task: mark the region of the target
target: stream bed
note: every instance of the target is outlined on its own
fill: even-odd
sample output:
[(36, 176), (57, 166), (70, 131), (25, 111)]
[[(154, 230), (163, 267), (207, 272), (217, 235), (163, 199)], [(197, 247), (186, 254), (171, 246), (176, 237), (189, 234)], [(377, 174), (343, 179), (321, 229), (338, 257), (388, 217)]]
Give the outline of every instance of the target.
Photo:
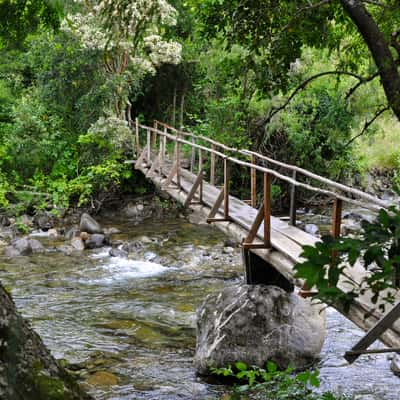
[[(164, 219), (133, 226), (129, 221), (115, 220), (99, 221), (105, 226), (117, 227), (121, 233), (113, 235), (113, 240), (141, 243), (134, 258), (109, 257), (109, 247), (68, 255), (56, 250), (64, 243), (51, 240), (45, 236), (39, 238), (47, 248), (46, 253), (10, 259), (0, 256), (0, 276), (3, 283), (11, 292), (19, 309), (30, 321), (56, 358), (64, 359), (97, 400), (136, 399), (218, 399), (227, 387), (209, 384), (196, 376), (192, 363), (195, 345), (195, 311), (207, 294), (216, 292), (226, 285), (240, 282), (243, 278), (240, 251), (223, 245), (227, 238), (213, 226), (193, 225), (182, 219)], [(341, 356), (364, 334), (333, 309), (327, 309), (327, 336), (319, 365), (322, 389), (353, 395), (355, 399), (370, 400), (400, 400), (399, 378), (390, 373), (388, 355), (363, 356), (350, 367)]]

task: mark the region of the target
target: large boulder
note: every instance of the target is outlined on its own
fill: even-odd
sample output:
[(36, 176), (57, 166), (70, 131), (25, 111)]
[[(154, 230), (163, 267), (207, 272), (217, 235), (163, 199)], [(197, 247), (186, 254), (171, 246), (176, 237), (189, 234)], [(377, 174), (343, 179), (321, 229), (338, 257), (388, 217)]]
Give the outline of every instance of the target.
[(53, 228), (54, 224), (54, 218), (50, 213), (46, 212), (39, 212), (34, 216), (33, 221), (36, 225), (39, 228), (44, 231), (48, 231), (49, 229)]
[(89, 249), (93, 249), (102, 247), (107, 243), (105, 235), (101, 234), (91, 234), (93, 235), (89, 235), (87, 239), (85, 241), (85, 248)]
[(87, 213), (83, 213), (81, 217), (80, 224), (80, 231), (82, 232), (86, 232), (90, 234), (102, 234), (103, 230), (98, 222), (88, 214)]
[(60, 366), (28, 323), (18, 312), (8, 292), (0, 285), (0, 308), (1, 312), (0, 325), (0, 399), (9, 400), (54, 400), (58, 399), (69, 400), (94, 400), (91, 396), (85, 393), (69, 374)]
[(325, 338), (325, 316), (320, 307), (311, 304), (309, 300), (302, 298), (294, 293), (289, 293), (276, 286), (254, 285), (235, 285), (224, 289), (221, 293), (208, 296), (197, 312), (197, 343), (194, 361), (197, 372), (207, 374), (210, 367), (222, 367), (232, 364), (237, 361), (242, 361), (248, 364), (263, 367), (267, 361), (274, 361), (279, 367), (284, 369), (291, 365), (297, 368), (302, 368), (308, 366), (318, 358)]
[(32, 249), (30, 240), (26, 238), (21, 238), (13, 241), (12, 244), (17, 251), (18, 251), (20, 255), (26, 256), (32, 254)]

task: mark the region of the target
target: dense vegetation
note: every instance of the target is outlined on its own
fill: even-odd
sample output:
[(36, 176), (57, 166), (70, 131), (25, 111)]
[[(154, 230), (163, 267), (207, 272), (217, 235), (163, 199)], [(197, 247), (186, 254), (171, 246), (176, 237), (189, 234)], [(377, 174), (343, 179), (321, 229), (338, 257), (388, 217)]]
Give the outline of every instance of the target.
[[(112, 4), (100, 1), (77, 2), (65, 1), (1, 2), (0, 16), (4, 22), (0, 34), (0, 206), (4, 207), (35, 193), (34, 207), (64, 207), (104, 200), (112, 192), (126, 189), (140, 191), (141, 183), (135, 181), (129, 166), (122, 163), (132, 152), (130, 122), (136, 116), (149, 123), (154, 117), (205, 134), (234, 146), (251, 148), (339, 180), (351, 182), (351, 176), (356, 172), (374, 168), (394, 170), (394, 183), (399, 185), (400, 151), (396, 144), (399, 128), (395, 98), (388, 93), (380, 62), (346, 6), (347, 1), (312, 3), (263, 0), (249, 6), (245, 0), (229, 1), (160, 1), (131, 3), (121, 0)], [(398, 29), (400, 12), (392, 0), (381, 2), (356, 2), (369, 12), (391, 50), (390, 56), (398, 64)], [(240, 171), (233, 175), (237, 183), (241, 182)], [(23, 212), (22, 207), (11, 212)]]

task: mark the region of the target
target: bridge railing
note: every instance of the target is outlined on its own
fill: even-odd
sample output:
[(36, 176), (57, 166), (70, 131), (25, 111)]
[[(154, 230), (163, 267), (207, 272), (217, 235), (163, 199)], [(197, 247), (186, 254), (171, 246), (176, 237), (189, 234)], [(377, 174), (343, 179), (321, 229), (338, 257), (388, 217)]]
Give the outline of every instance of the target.
[[(317, 194), (326, 196), (333, 200), (332, 236), (336, 237), (340, 236), (343, 202), (365, 208), (376, 212), (381, 208), (388, 208), (391, 204), (365, 192), (323, 177), (297, 166), (281, 162), (259, 153), (249, 150), (232, 148), (207, 137), (180, 130), (159, 121), (154, 121), (153, 127), (140, 124), (136, 118), (135, 131), (136, 159), (143, 158), (151, 159), (153, 149), (158, 151), (158, 163), (162, 166), (166, 158), (167, 140), (174, 142), (174, 149), (173, 174), (176, 178), (177, 184), (180, 188), (181, 164), (182, 160), (181, 151), (182, 145), (191, 149), (190, 170), (194, 173), (196, 160), (198, 160), (198, 178), (196, 182), (196, 188), (200, 187), (200, 197), (202, 197), (203, 164), (206, 154), (209, 158), (210, 164), (209, 184), (215, 186), (216, 180), (216, 162), (218, 157), (223, 160), (223, 186), (217, 202), (207, 222), (230, 221), (229, 212), (229, 164), (235, 164), (249, 169), (251, 198), (249, 202), (252, 207), (256, 208), (257, 180), (257, 173), (261, 173), (263, 177), (263, 200), (257, 217), (248, 237), (245, 241), (251, 247), (249, 240), (253, 240), (260, 224), (264, 221), (264, 247), (271, 247), (270, 237), (271, 199), (271, 177), (285, 182), (291, 186), (290, 217), (290, 223), (296, 226), (296, 188), (301, 188)], [(141, 153), (140, 136), (142, 131), (146, 131), (145, 148)], [(224, 218), (214, 218), (223, 201), (224, 207)], [(313, 180), (323, 187), (300, 181), (300, 176)], [(272, 168), (278, 167), (287, 171), (287, 174)], [(171, 182), (173, 177), (169, 176), (167, 180)]]

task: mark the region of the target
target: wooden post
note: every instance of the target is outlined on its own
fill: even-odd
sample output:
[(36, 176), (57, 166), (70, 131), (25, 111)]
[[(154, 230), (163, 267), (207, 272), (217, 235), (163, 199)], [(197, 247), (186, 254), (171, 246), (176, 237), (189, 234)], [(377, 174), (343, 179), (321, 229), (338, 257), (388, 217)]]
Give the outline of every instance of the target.
[[(202, 151), (203, 150), (199, 149), (199, 154), (198, 169), (199, 171), (203, 171), (203, 164)], [(199, 189), (200, 193), (199, 195), (199, 199), (200, 203), (203, 203), (203, 181), (202, 179), (200, 185)]]
[(228, 220), (229, 218), (229, 170), (228, 161), (226, 157), (224, 160), (224, 218)]
[[(290, 219), (289, 221), (291, 226), (296, 226), (297, 213), (296, 212), (297, 207), (296, 202), (296, 187), (293, 183), (291, 186), (290, 195)], [(296, 181), (296, 171), (293, 171), (292, 175), (292, 179)]]
[[(256, 187), (256, 170), (255, 168), (251, 168), (251, 206), (254, 208), (256, 208), (256, 194), (257, 196)], [(257, 159), (255, 155), (252, 155), (251, 158), (251, 163), (255, 165), (257, 163)]]
[(147, 129), (147, 163), (149, 164), (151, 160), (151, 133), (149, 129)]
[(138, 159), (140, 155), (140, 151), (139, 134), (139, 121), (137, 117), (135, 120), (135, 128), (136, 146), (136, 159)]
[[(176, 154), (177, 172), (177, 184), (178, 188), (181, 188), (181, 184), (180, 169), (180, 144), (177, 140), (176, 145)], [(179, 131), (178, 130), (176, 136), (179, 141), (180, 134), (179, 136)]]
[[(166, 150), (167, 139), (166, 136), (163, 136), (163, 149), (162, 160), (165, 160)], [(167, 127), (164, 127), (164, 133), (167, 133)]]
[(157, 134), (156, 130), (158, 129), (158, 124), (156, 120), (154, 120), (153, 126), (154, 130), (152, 134), (152, 145), (156, 150), (157, 144)]
[[(215, 168), (216, 158), (215, 153), (212, 152), (211, 155), (210, 175), (210, 184), (214, 186), (215, 184)], [(212, 148), (212, 150), (215, 150), (215, 146), (213, 143)]]
[(337, 198), (334, 199), (333, 215), (332, 236), (337, 239), (340, 235), (341, 222), (342, 206), (342, 200)]
[[(196, 156), (196, 152), (195, 147), (192, 147), (191, 153), (191, 157), (190, 172), (194, 173), (194, 168)], [(193, 135), (191, 140), (194, 145), (195, 143), (195, 139)]]
[(266, 248), (271, 248), (271, 178), (269, 173), (264, 173), (264, 194), (263, 192), (264, 200), (264, 244)]

